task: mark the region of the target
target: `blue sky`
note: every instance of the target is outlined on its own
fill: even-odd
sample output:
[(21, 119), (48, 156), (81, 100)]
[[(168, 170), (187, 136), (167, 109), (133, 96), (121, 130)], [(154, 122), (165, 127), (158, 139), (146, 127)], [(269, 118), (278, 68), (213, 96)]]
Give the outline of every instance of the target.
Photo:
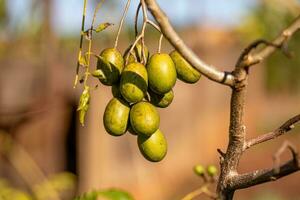
[[(208, 24), (212, 26), (223, 27), (233, 26), (241, 21), (243, 17), (255, 4), (257, 0), (179, 0), (175, 1), (173, 0), (158, 0), (158, 2), (170, 18), (172, 23), (178, 26), (196, 24)], [(52, 21), (56, 31), (61, 34), (77, 34), (80, 27), (83, 2), (83, 0), (54, 0), (55, 2), (53, 10), (53, 17)], [(28, 20), (27, 16), (31, 0), (8, 0), (8, 8), (13, 19), (11, 23), (17, 23)], [(117, 0), (122, 2), (115, 7), (103, 7), (100, 11), (98, 19), (99, 22), (112, 22), (117, 24), (122, 12), (122, 7), (126, 4), (126, 0)], [(138, 0), (132, 0), (131, 7), (128, 15), (127, 24), (133, 21), (133, 18)], [(87, 22), (91, 22), (91, 17), (93, 6), (89, 4), (88, 9), (90, 14), (87, 18)]]

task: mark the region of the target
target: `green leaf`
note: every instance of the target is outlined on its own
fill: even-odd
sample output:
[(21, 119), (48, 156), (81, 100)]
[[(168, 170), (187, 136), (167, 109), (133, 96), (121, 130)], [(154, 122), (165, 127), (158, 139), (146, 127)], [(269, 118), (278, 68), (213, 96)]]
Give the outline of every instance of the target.
[(85, 118), (85, 116), (87, 112), (89, 107), (90, 95), (90, 88), (87, 86), (85, 86), (83, 93), (82, 93), (79, 101), (79, 105), (77, 109), (78, 112), (79, 110), (79, 120), (82, 126), (84, 126)]
[(88, 192), (80, 196), (75, 198), (74, 200), (134, 200), (132, 196), (127, 192), (119, 189), (107, 189), (109, 190), (96, 191)]
[(110, 23), (106, 23), (108, 22), (100, 24), (99, 24), (97, 28), (94, 30), (98, 33), (104, 31), (105, 29), (114, 24)]

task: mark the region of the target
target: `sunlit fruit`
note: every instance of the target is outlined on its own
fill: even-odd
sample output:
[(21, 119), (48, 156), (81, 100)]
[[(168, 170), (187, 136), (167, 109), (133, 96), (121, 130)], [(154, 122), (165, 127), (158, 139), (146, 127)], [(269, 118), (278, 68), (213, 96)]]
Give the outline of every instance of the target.
[(122, 135), (126, 132), (129, 116), (130, 108), (128, 104), (125, 101), (118, 98), (112, 98), (106, 107), (103, 118), (104, 127), (108, 133), (114, 136), (118, 136)]
[(178, 79), (179, 79), (187, 83), (195, 83), (200, 79), (201, 75), (198, 71), (194, 68), (175, 50), (171, 52), (170, 55), (174, 63), (176, 68), (177, 74)]
[(121, 73), (124, 67), (124, 60), (121, 54), (117, 49), (113, 48), (107, 48), (102, 51), (99, 57), (97, 65), (97, 69), (101, 71), (103, 77), (99, 78), (100, 82), (104, 84), (105, 85), (112, 85), (118, 82)]
[(165, 138), (162, 132), (158, 129), (158, 130), (149, 137), (148, 137), (144, 135), (138, 135), (138, 146), (143, 156), (148, 160), (152, 162), (158, 162), (162, 160), (165, 156), (167, 152), (167, 143)]
[(148, 136), (149, 136), (155, 132), (159, 127), (160, 121), (160, 117), (158, 112), (154, 106), (148, 102), (140, 102), (134, 105), (133, 105), (130, 111), (130, 122), (133, 129), (136, 133), (141, 134)]
[(172, 103), (174, 96), (173, 90), (171, 90), (168, 92), (164, 94), (157, 94), (153, 92), (150, 89), (149, 92), (151, 101), (150, 102), (157, 107), (165, 108), (169, 106)]
[(176, 82), (176, 78), (177, 78), (175, 66), (171, 58), (168, 54), (164, 54), (163, 53), (159, 54), (155, 54), (151, 56), (147, 64), (147, 68), (148, 76), (149, 86), (155, 93), (162, 94), (169, 92), (172, 89)]
[(206, 170), (203, 165), (199, 165), (199, 164), (195, 166), (194, 166), (193, 170), (195, 174), (199, 176), (203, 176), (204, 175)]
[(218, 171), (217, 167), (213, 165), (209, 165), (207, 168), (207, 173), (209, 176), (213, 176), (212, 177), (217, 175)]
[(120, 91), (125, 100), (131, 103), (135, 103), (141, 101), (144, 97), (147, 91), (148, 84), (148, 80), (147, 71), (144, 65), (143, 65), (139, 63), (135, 62), (126, 66), (123, 71), (121, 75), (120, 86)]
[[(131, 63), (138, 62), (142, 63), (143, 60), (144, 62), (144, 55), (142, 53), (142, 45), (139, 43), (137, 43), (132, 52), (133, 53), (129, 55), (128, 60), (128, 64)], [(149, 58), (149, 52), (148, 48), (144, 45), (145, 61), (146, 64)], [(124, 59), (126, 59), (127, 55), (128, 54), (130, 49), (132, 46), (131, 44), (126, 50), (124, 54)]]

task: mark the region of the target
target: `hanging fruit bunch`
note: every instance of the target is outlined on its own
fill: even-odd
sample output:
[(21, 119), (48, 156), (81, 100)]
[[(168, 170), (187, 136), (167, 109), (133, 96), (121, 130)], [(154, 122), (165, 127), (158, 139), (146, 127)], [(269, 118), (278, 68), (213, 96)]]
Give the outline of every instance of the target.
[[(160, 32), (160, 28), (148, 18), (146, 6), (143, 0), (138, 4), (135, 21), (135, 40), (126, 50), (123, 55), (118, 49), (118, 39), (130, 4), (130, 0), (128, 0), (120, 23), (114, 46), (104, 49), (98, 56), (90, 52), (93, 32), (100, 32), (107, 28), (112, 23), (104, 23), (99, 25), (97, 29), (93, 29), (94, 20), (90, 29), (87, 31), (82, 30), (82, 38), (87, 38), (89, 45), (88, 51), (83, 57), (81, 52), (82, 46), (82, 39), (81, 40), (77, 72), (75, 83), (75, 87), (79, 79), (79, 69), (81, 65), (85, 70), (81, 81), (84, 85), (84, 89), (80, 99), (78, 110), (81, 124), (84, 125), (84, 117), (88, 109), (90, 98), (90, 88), (87, 84), (87, 80), (90, 75), (98, 79), (103, 85), (111, 87), (112, 94), (112, 98), (107, 105), (103, 117), (103, 123), (107, 133), (113, 136), (120, 136), (128, 132), (137, 137), (137, 141), (140, 151), (145, 158), (150, 161), (155, 162), (161, 161), (165, 156), (167, 152), (167, 142), (163, 133), (160, 129), (160, 117), (157, 108), (166, 108), (172, 103), (174, 96), (173, 88), (175, 85), (177, 78), (187, 83), (196, 83), (200, 78), (200, 73), (196, 70), (175, 50), (169, 54), (161, 52), (161, 46), (163, 37), (162, 32), (159, 39), (157, 52), (151, 55), (145, 43), (144, 39), (146, 26), (150, 25)], [(140, 8), (143, 12), (143, 25), (139, 34), (137, 26)], [(91, 55), (97, 59), (97, 66), (91, 72), (89, 66)], [(95, 10), (94, 19), (98, 10), (103, 2), (102, 0)], [(84, 14), (86, 11), (86, 4), (87, 0), (85, 0), (85, 5)], [(84, 27), (84, 17), (83, 19), (83, 29)]]

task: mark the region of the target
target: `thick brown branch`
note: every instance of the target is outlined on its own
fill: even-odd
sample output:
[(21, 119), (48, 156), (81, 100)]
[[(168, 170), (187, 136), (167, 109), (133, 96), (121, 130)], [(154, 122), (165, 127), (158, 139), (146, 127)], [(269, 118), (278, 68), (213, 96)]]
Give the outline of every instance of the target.
[(252, 172), (244, 174), (238, 175), (232, 178), (230, 182), (229, 187), (231, 190), (234, 190), (246, 188), (260, 184), (277, 180), (283, 177), (298, 171), (300, 170), (299, 162), (299, 158), (298, 156), (297, 161), (293, 159), (280, 166), (278, 174), (276, 171), (278, 170), (273, 169), (269, 169), (259, 170)]
[(234, 77), (229, 73), (220, 71), (213, 67), (205, 63), (189, 48), (186, 45), (173, 28), (168, 19), (155, 0), (145, 0), (146, 3), (148, 8), (161, 28), (163, 34), (179, 53), (181, 53), (184, 58), (202, 74), (208, 78), (216, 82), (231, 86), (235, 85), (234, 84)]
[(245, 144), (244, 149), (245, 150), (251, 147), (252, 146), (268, 141), (276, 138), (290, 131), (294, 126), (294, 124), (295, 124), (300, 121), (300, 114), (292, 118), (287, 121), (277, 129), (275, 131), (267, 133), (268, 134), (261, 135), (256, 138), (250, 140)]
[(300, 16), (298, 16), (289, 27), (288, 27), (284, 30), (282, 32), (275, 40), (273, 40), (272, 44), (276, 45), (274, 46), (268, 45), (268, 46), (257, 52), (252, 54), (247, 55), (247, 59), (244, 59), (240, 64), (240, 66), (244, 67), (248, 67), (259, 63), (269, 56), (275, 51), (277, 47), (275, 46), (281, 46), (291, 38), (300, 28)]

